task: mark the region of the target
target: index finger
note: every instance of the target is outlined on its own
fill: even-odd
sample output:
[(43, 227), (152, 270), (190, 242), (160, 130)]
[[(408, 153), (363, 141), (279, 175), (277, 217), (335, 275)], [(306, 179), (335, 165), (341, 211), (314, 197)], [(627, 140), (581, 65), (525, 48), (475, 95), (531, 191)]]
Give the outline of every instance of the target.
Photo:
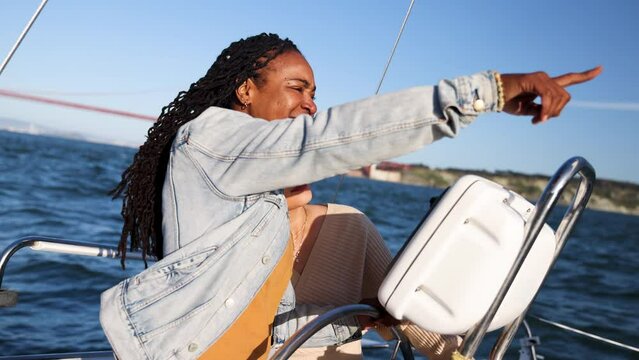
[(599, 75), (602, 71), (602, 67), (601, 65), (591, 69), (583, 72), (575, 73), (570, 73), (555, 77), (553, 79), (560, 87), (565, 87), (585, 82), (591, 80)]

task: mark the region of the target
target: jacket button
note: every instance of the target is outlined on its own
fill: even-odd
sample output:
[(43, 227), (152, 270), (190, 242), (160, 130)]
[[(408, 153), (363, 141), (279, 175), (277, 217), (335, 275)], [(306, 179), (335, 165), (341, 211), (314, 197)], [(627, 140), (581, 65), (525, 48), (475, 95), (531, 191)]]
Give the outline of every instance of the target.
[(193, 352), (197, 351), (198, 347), (197, 343), (190, 343), (187, 348), (189, 352)]
[(234, 300), (231, 298), (230, 298), (225, 301), (225, 305), (228, 309), (228, 307), (232, 307), (234, 304)]
[(473, 102), (473, 109), (477, 112), (481, 112), (485, 111), (485, 104), (483, 100), (479, 99), (478, 99)]
[(265, 263), (265, 265), (269, 263), (271, 259), (270, 256), (263, 256), (261, 260), (264, 265)]

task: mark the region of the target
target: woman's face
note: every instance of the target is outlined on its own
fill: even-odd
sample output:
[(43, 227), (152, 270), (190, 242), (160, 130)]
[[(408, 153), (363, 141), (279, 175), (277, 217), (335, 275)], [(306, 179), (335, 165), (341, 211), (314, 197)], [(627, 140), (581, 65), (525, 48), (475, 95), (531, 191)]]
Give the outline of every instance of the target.
[[(252, 116), (270, 121), (292, 118), (305, 114), (314, 115), (317, 109), (314, 99), (316, 87), (313, 71), (304, 57), (296, 51), (291, 51), (282, 54), (270, 61), (268, 65), (261, 71), (259, 80), (255, 81), (250, 79), (240, 86), (237, 91), (238, 100), (246, 105), (246, 109), (234, 108)], [(284, 189), (284, 194), (287, 200), (289, 210), (301, 207), (309, 203), (312, 198), (312, 192), (309, 185), (301, 185)]]
[(316, 87), (313, 71), (304, 57), (296, 51), (289, 51), (278, 56), (269, 62), (267, 66), (261, 70), (259, 80), (249, 79), (237, 89), (236, 94), (241, 103), (245, 104), (246, 108), (240, 110), (254, 117), (264, 119), (269, 121), (296, 117), (303, 114), (314, 115), (317, 109), (314, 99)]

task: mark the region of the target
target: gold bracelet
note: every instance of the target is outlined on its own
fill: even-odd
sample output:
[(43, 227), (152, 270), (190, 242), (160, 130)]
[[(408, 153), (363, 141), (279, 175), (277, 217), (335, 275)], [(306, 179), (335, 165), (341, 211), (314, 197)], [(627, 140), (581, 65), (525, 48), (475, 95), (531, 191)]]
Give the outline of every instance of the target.
[(502, 111), (505, 104), (504, 97), (503, 84), (500, 73), (499, 73), (495, 71), (494, 73), (496, 81), (498, 97), (497, 107), (497, 111), (500, 112)]

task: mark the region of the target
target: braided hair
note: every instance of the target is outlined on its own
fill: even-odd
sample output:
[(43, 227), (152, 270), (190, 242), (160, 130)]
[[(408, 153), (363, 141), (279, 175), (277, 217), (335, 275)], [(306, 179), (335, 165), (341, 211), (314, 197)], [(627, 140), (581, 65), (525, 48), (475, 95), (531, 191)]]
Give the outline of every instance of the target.
[(158, 119), (148, 131), (147, 139), (136, 154), (131, 165), (123, 172), (121, 182), (109, 193), (115, 198), (123, 196), (123, 203), (121, 213), (124, 220), (118, 251), (121, 255), (121, 262), (124, 269), (127, 247), (127, 241), (130, 237), (130, 251), (141, 249), (146, 264), (146, 255), (154, 255), (159, 259), (163, 257), (161, 196), (169, 155), (169, 150), (179, 128), (184, 124), (198, 117), (203, 111), (212, 106), (227, 108), (240, 104), (234, 91), (249, 78), (260, 84), (260, 70), (267, 66), (269, 62), (281, 54), (292, 51), (299, 52), (295, 44), (288, 39), (281, 39), (278, 35), (263, 33), (233, 43), (220, 54), (205, 75), (190, 86), (189, 91), (181, 91), (171, 103), (163, 108)]

